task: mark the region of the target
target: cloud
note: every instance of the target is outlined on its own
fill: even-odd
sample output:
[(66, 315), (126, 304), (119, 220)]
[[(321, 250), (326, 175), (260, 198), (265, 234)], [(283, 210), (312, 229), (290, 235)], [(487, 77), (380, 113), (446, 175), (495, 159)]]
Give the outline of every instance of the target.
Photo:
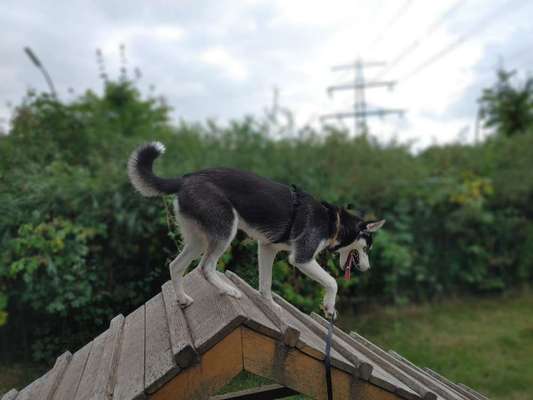
[(225, 49), (221, 47), (212, 47), (202, 52), (199, 58), (203, 62), (218, 68), (224, 72), (226, 76), (233, 80), (240, 81), (246, 80), (248, 76), (248, 71), (244, 63), (231, 54)]
[[(458, 131), (466, 125), (473, 126), (477, 99), (482, 88), (493, 83), (492, 67), (501, 55), (509, 58), (510, 67), (526, 69), (532, 60), (526, 41), (533, 35), (533, 3), (523, 2), (503, 15), (486, 22), (487, 26), (437, 62), (406, 79), (413, 70), (470, 29), (493, 10), (505, 4), (505, 0), (466, 0), (454, 17), (448, 19), (428, 38), (423, 32), (457, 0), (433, 2), (414, 2), (403, 16), (391, 26), (385, 26), (401, 5), (393, 0), (334, 0), (327, 2), (268, 0), (182, 0), (178, 2), (133, 0), (126, 4), (102, 0), (54, 1), (53, 5), (35, 0), (24, 1), (6, 0), (0, 18), (5, 34), (0, 42), (1, 67), (0, 118), (8, 118), (11, 112), (5, 105), (6, 101), (18, 103), (29, 86), (46, 91), (46, 85), (40, 73), (28, 60), (22, 50), (28, 44), (37, 53), (52, 76), (61, 98), (69, 98), (68, 89), (72, 87), (79, 93), (88, 88), (98, 91), (102, 88), (94, 51), (100, 47), (104, 53), (107, 72), (116, 77), (121, 66), (119, 44), (125, 44), (128, 70), (139, 67), (144, 74), (139, 86), (145, 93), (153, 83), (157, 93), (165, 96), (174, 108), (174, 117), (196, 120), (215, 117), (222, 122), (248, 114), (259, 114), (272, 100), (272, 87), (280, 87), (280, 104), (294, 111), (297, 123), (318, 123), (320, 114), (352, 109), (353, 92), (337, 93), (329, 99), (324, 88), (334, 83), (353, 80), (353, 72), (333, 73), (330, 66), (353, 61), (358, 54), (368, 59), (390, 61), (415, 39), (420, 40), (420, 46), (380, 80), (399, 79), (396, 89), (391, 92), (381, 89), (368, 90), (366, 94), (369, 107), (401, 108), (407, 111), (405, 118), (369, 119), (370, 130), (382, 141), (395, 137), (402, 142), (416, 138), (422, 147), (435, 140), (442, 143), (456, 140)], [(370, 68), (364, 71), (367, 79), (375, 78), (380, 69)], [(377, 46), (368, 46), (379, 35), (384, 36)]]

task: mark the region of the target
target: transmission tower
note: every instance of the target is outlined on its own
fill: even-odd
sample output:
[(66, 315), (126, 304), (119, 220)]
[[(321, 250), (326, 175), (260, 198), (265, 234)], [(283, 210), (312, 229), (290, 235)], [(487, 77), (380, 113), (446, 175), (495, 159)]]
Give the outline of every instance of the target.
[(353, 90), (354, 98), (353, 111), (349, 112), (341, 112), (323, 115), (320, 120), (350, 118), (354, 118), (354, 132), (357, 134), (367, 132), (367, 127), (366, 118), (370, 116), (378, 116), (382, 117), (392, 114), (403, 114), (405, 111), (398, 109), (381, 109), (368, 110), (366, 100), (366, 89), (382, 87), (393, 88), (396, 81), (373, 81), (365, 82), (364, 68), (379, 67), (387, 65), (382, 62), (364, 62), (358, 58), (353, 64), (339, 65), (332, 67), (333, 71), (353, 70), (354, 74), (353, 82), (351, 83), (330, 86), (326, 89), (330, 97), (335, 91), (346, 90)]

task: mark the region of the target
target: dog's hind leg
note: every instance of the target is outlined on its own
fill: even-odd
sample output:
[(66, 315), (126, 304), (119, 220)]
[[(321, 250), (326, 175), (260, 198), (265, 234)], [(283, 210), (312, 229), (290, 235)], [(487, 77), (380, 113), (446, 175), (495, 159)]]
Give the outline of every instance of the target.
[(185, 293), (183, 285), (184, 274), (187, 268), (193, 260), (197, 258), (201, 255), (202, 249), (201, 245), (198, 243), (186, 243), (182, 251), (170, 264), (170, 270), (171, 280), (173, 281), (178, 302), (181, 307), (186, 307), (193, 303), (193, 299)]
[(181, 307), (186, 307), (193, 303), (193, 299), (185, 293), (183, 285), (183, 277), (189, 265), (202, 254), (205, 246), (205, 242), (194, 223), (183, 217), (179, 212), (178, 206), (176, 204), (176, 215), (184, 244), (183, 248), (179, 255), (171, 262), (169, 267), (171, 279), (173, 281), (178, 302)]
[(222, 293), (237, 298), (241, 297), (240, 291), (227, 283), (217, 274), (216, 270), (217, 262), (218, 260), (230, 245), (237, 232), (238, 220), (237, 215), (232, 211), (234, 217), (229, 234), (226, 238), (222, 239), (221, 238), (209, 237), (206, 251), (200, 262), (200, 266), (206, 279)]

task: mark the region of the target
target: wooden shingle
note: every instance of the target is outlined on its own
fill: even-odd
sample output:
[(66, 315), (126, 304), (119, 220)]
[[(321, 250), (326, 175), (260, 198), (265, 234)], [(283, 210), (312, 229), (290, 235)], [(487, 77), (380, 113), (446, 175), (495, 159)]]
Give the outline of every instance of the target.
[(145, 398), (144, 389), (145, 349), (145, 306), (143, 305), (129, 315), (125, 319), (119, 360), (116, 374), (116, 381), (113, 393), (113, 400), (136, 400)]
[[(112, 320), (108, 329), (72, 355), (68, 352), (58, 357), (53, 368), (44, 375), (20, 391), (13, 390), (3, 395), (2, 400), (135, 400), (148, 398), (175, 400), (177, 392), (206, 399), (243, 369), (269, 378), (290, 388), (312, 396), (325, 396), (323, 367), (328, 321), (316, 314), (306, 315), (279, 296), (274, 296), (278, 306), (263, 298), (260, 293), (236, 275), (229, 272), (219, 275), (227, 284), (235, 287), (243, 293), (239, 300), (220, 293), (197, 269), (185, 277), (185, 290), (195, 301), (185, 309), (179, 308), (173, 283), (169, 281), (162, 286), (161, 292), (124, 318), (121, 314)], [(429, 370), (423, 370), (397, 354), (387, 352), (356, 333), (349, 334), (334, 326), (331, 353), (331, 359), (336, 395), (343, 399), (353, 398), (402, 400), (487, 400), (484, 396), (467, 387), (452, 382)]]

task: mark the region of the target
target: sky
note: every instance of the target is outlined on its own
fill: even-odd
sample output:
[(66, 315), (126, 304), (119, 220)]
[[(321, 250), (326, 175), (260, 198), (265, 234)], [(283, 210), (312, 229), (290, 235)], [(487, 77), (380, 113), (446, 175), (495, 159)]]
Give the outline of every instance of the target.
[[(333, 71), (335, 65), (353, 64), (357, 60), (383, 62), (384, 66), (366, 67), (363, 71), (366, 80), (396, 81), (394, 89), (381, 88), (367, 89), (365, 95), (369, 109), (390, 108), (406, 110), (404, 115), (368, 119), (370, 133), (383, 143), (394, 141), (411, 144), (416, 148), (459, 141), (473, 141), (477, 101), (482, 89), (494, 83), (496, 66), (502, 62), (505, 67), (518, 70), (522, 76), (530, 72), (533, 61), (533, 2), (524, 0), (354, 0), (350, 1), (240, 0), (113, 1), (109, 0), (69, 1), (4, 0), (0, 6), (0, 24), (3, 28), (0, 44), (0, 123), (7, 126), (13, 106), (19, 103), (28, 89), (47, 90), (46, 82), (22, 50), (29, 45), (50, 72), (60, 98), (68, 100), (88, 89), (102, 92), (95, 50), (101, 49), (108, 75), (118, 78), (121, 64), (119, 46), (124, 45), (129, 74), (137, 67), (143, 72), (139, 84), (144, 93), (162, 95), (173, 108), (173, 118), (199, 122), (211, 118), (221, 123), (250, 114), (259, 116), (274, 103), (274, 87), (279, 89), (278, 104), (293, 111), (297, 126), (320, 126), (322, 115), (352, 109), (354, 93), (340, 90), (328, 97), (326, 87), (354, 81), (354, 70)], [(343, 122), (349, 129), (354, 125), (351, 119)]]

